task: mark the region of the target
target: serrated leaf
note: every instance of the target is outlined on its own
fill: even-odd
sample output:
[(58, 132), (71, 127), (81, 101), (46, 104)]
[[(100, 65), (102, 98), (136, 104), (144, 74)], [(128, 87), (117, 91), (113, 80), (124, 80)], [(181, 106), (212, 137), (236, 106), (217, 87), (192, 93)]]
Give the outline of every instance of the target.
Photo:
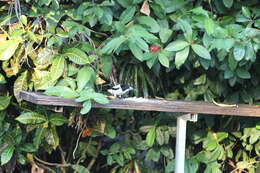
[(162, 43), (166, 43), (172, 34), (173, 31), (171, 29), (165, 28), (161, 28), (160, 33), (159, 31), (159, 36), (162, 42)]
[(52, 65), (50, 69), (50, 73), (52, 74), (50, 74), (52, 81), (55, 81), (61, 77), (64, 71), (65, 67), (65, 60), (63, 56), (58, 56), (57, 58), (56, 56), (52, 62)]
[(189, 43), (183, 40), (176, 40), (176, 41), (169, 43), (165, 49), (165, 50), (170, 51), (178, 51), (183, 49), (189, 45)]
[(154, 143), (156, 135), (156, 127), (154, 127), (150, 129), (146, 137), (146, 144), (150, 147), (152, 147)]
[(163, 53), (162, 52), (158, 54), (158, 58), (160, 63), (164, 66), (168, 68), (169, 68), (169, 60), (167, 56)]
[(61, 114), (57, 113), (53, 113), (49, 115), (49, 119), (48, 117), (50, 123), (56, 126), (60, 126), (64, 124), (65, 123), (67, 123), (68, 119), (67, 121), (66, 117)]
[(129, 7), (124, 11), (122, 12), (119, 18), (120, 22), (123, 22), (121, 23), (125, 24), (131, 21), (134, 15), (136, 10), (135, 6), (131, 6), (133, 7)]
[(8, 60), (13, 56), (21, 41), (20, 39), (15, 39), (10, 40), (7, 40), (1, 43), (0, 48), (0, 60), (4, 61)]
[(206, 18), (204, 21), (204, 27), (208, 35), (209, 34), (210, 35), (214, 33), (215, 27), (214, 21), (210, 18)]
[(14, 96), (15, 96), (18, 102), (20, 102), (22, 100), (19, 95), (21, 91), (26, 91), (28, 87), (28, 83), (27, 78), (28, 71), (26, 71), (22, 73), (21, 74), (16, 80), (14, 84), (14, 89), (13, 87), (14, 92)]
[(202, 58), (209, 60), (211, 59), (211, 55), (210, 54), (206, 48), (200, 45), (196, 44), (192, 44), (192, 48), (195, 53)]
[(27, 113), (23, 113), (14, 119), (16, 120), (23, 124), (39, 124), (47, 121), (45, 117), (45, 116), (42, 115), (35, 112), (25, 112)]
[(235, 45), (234, 49), (233, 50), (233, 54), (236, 61), (239, 61), (243, 59), (245, 55), (245, 47), (241, 45)]
[(9, 106), (11, 99), (11, 97), (5, 96), (0, 96), (0, 111), (1, 111), (5, 109)]
[(56, 86), (54, 87), (48, 88), (44, 93), (44, 94), (52, 96), (58, 96), (66, 98), (75, 98), (79, 96), (79, 94), (75, 91), (68, 87), (64, 86)]
[(158, 33), (160, 31), (160, 27), (156, 20), (149, 16), (141, 16), (137, 18), (138, 22), (143, 25), (145, 25), (149, 27), (150, 32), (154, 33)]
[(15, 147), (13, 145), (9, 145), (1, 154), (1, 165), (3, 165), (9, 162), (11, 159), (12, 158)]
[(83, 103), (83, 107), (80, 112), (81, 114), (85, 114), (89, 112), (91, 108), (91, 102), (92, 101), (88, 100)]
[(84, 166), (78, 165), (72, 165), (72, 168), (79, 173), (90, 173), (90, 171), (86, 168)]
[(182, 66), (180, 65), (183, 65), (188, 57), (189, 53), (190, 47), (186, 47), (186, 48), (177, 52), (175, 58), (175, 64), (177, 69), (178, 69)]
[(77, 90), (78, 92), (82, 91), (82, 90), (86, 85), (89, 81), (90, 80), (93, 73), (93, 69), (91, 67), (85, 66), (81, 68), (78, 72), (76, 82), (77, 80)]
[(70, 49), (65, 49), (62, 55), (65, 57), (68, 57), (70, 61), (71, 61), (77, 64), (82, 65), (88, 64), (92, 63), (90, 62), (88, 57), (84, 52), (77, 48), (68, 48)]

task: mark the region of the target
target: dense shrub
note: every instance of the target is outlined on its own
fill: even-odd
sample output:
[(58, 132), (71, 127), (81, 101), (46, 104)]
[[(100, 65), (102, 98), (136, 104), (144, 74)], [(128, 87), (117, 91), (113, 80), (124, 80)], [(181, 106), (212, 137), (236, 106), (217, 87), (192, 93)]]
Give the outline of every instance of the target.
[[(174, 167), (175, 119), (172, 114), (148, 112), (91, 109), (92, 100), (102, 104), (108, 103), (106, 89), (117, 83), (129, 83), (136, 89), (132, 95), (139, 97), (159, 97), (183, 100), (197, 100), (254, 104), (260, 104), (260, 62), (259, 57), (260, 35), (260, 3), (256, 0), (151, 0), (97, 0), (93, 1), (73, 0), (1, 0), (0, 5), (0, 144), (1, 163), (0, 172), (27, 169), (31, 165), (33, 170), (40, 167), (49, 172), (120, 172), (125, 173), (156, 172), (172, 172)], [(200, 115), (197, 123), (188, 125), (186, 172), (204, 172), (208, 173), (227, 172), (259, 172), (260, 132), (259, 119), (222, 116), (214, 116)], [(21, 90), (46, 92), (45, 94), (75, 99), (79, 102), (83, 102), (83, 109), (64, 108), (63, 113), (54, 113), (51, 108), (34, 105), (21, 101), (19, 94)]]

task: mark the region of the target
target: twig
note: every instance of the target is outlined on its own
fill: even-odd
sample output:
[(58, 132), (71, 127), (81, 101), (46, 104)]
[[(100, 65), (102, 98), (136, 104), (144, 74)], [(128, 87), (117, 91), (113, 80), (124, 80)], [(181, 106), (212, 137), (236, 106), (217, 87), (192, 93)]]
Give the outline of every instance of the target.
[(41, 159), (34, 155), (34, 158), (39, 162), (46, 165), (60, 167), (68, 167), (72, 165), (70, 164), (66, 164), (52, 163), (45, 161), (41, 160)]
[(102, 146), (102, 144), (100, 140), (99, 143), (97, 147), (97, 156), (92, 158), (87, 167), (89, 171), (90, 169), (91, 171), (91, 169), (95, 163), (98, 156), (98, 154)]
[(81, 137), (83, 131), (81, 131), (77, 139), (76, 145), (73, 151), (73, 159), (75, 159), (75, 153), (78, 147), (80, 137)]
[(38, 162), (38, 164), (40, 167), (49, 171), (52, 173), (56, 173), (54, 170), (49, 167), (45, 166), (46, 165), (40, 164)]
[[(67, 164), (66, 160), (65, 159), (65, 153), (59, 145), (58, 148), (60, 151), (61, 158), (62, 164)], [(63, 167), (59, 168), (61, 169), (62, 173), (66, 173), (66, 171)]]

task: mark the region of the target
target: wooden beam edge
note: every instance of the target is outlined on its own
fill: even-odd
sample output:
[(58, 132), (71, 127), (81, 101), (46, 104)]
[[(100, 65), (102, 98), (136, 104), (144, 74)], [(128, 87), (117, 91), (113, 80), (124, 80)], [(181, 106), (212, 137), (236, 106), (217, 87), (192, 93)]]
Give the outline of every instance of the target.
[[(91, 107), (98, 108), (123, 109), (127, 109), (149, 111), (172, 112), (195, 113), (205, 114), (224, 115), (230, 115), (260, 117), (260, 105), (254, 105), (240, 104), (236, 107), (221, 107), (216, 105), (212, 103), (199, 101), (186, 101), (166, 100), (156, 99), (134, 98), (129, 98), (121, 99), (115, 98), (117, 99), (110, 99), (108, 104), (103, 104), (93, 103)], [(42, 105), (56, 106), (60, 106), (81, 107), (82, 104), (74, 101), (74, 99), (64, 98), (53, 96), (48, 96), (41, 93), (33, 92), (22, 91), (20, 94), (21, 99), (25, 100), (32, 103)]]

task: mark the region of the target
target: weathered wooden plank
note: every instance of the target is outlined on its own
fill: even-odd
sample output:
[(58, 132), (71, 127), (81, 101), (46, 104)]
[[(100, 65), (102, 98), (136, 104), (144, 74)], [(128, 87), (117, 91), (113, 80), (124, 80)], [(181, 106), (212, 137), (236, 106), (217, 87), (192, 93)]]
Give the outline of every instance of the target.
[[(110, 99), (109, 104), (102, 105), (94, 102), (92, 107), (101, 108), (123, 109), (127, 109), (147, 111), (173, 112), (194, 113), (206, 114), (223, 115), (232, 115), (245, 116), (260, 117), (260, 105), (253, 105), (239, 104), (235, 107), (221, 107), (216, 105), (212, 103), (197, 101), (183, 101), (167, 100), (155, 99), (133, 98), (129, 98), (121, 99), (115, 98), (117, 99)], [(75, 102), (73, 99), (62, 98), (54, 96), (47, 96), (40, 93), (34, 92), (28, 92), (22, 91), (19, 96), (24, 100), (28, 101), (32, 103), (41, 105), (62, 106), (81, 107), (83, 104)]]

